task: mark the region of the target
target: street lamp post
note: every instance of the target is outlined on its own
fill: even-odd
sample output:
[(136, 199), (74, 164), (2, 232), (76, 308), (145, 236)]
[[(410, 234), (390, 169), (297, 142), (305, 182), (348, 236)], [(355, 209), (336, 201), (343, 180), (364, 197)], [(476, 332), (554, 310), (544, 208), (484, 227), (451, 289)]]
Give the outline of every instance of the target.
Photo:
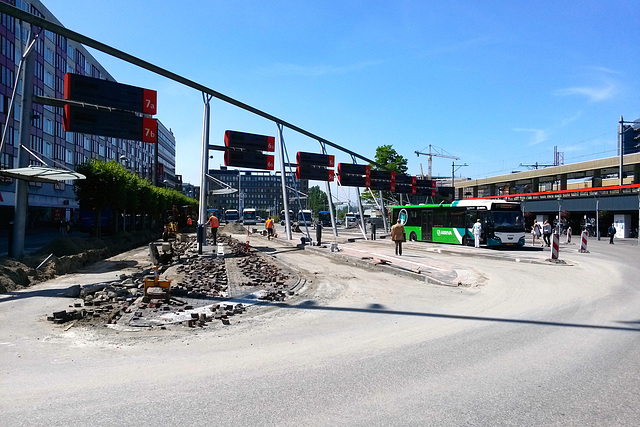
[[(452, 200), (456, 200), (455, 189), (455, 171), (456, 171), (462, 167), (467, 166), (469, 165), (467, 163), (461, 164), (456, 165), (455, 162), (452, 162), (452, 180), (453, 196)], [(457, 170), (456, 168), (457, 166)]]

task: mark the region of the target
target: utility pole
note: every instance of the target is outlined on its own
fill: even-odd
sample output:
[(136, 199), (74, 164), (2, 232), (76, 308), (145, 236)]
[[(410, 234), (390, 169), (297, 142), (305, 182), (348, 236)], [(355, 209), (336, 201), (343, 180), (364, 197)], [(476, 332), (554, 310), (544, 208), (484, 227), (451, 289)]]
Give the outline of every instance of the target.
[(469, 165), (467, 163), (461, 164), (456, 165), (455, 162), (452, 162), (452, 182), (451, 182), (453, 190), (453, 200), (457, 199), (456, 198), (455, 191), (455, 172), (462, 167), (467, 166)]

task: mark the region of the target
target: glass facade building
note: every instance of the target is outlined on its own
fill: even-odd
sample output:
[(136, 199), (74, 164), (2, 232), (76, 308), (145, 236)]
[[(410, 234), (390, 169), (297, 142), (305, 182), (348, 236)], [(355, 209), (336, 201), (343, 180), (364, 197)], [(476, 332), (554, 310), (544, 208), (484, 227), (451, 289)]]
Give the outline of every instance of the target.
[[(154, 157), (154, 145), (137, 141), (67, 132), (63, 128), (63, 108), (33, 103), (32, 126), (28, 149), (47, 162), (48, 166), (73, 169), (91, 159), (110, 160), (118, 161), (141, 177), (152, 179), (152, 168)], [(75, 73), (115, 81), (109, 73), (82, 45), (45, 29), (39, 35), (31, 55), (35, 55), (34, 80), (34, 95), (63, 99), (64, 73)], [(20, 79), (11, 116), (6, 120), (15, 80), (19, 79), (18, 66), (32, 26), (20, 22), (11, 16), (0, 13), (0, 131), (6, 131), (5, 141), (0, 154), (0, 168), (5, 169), (16, 168), (19, 148), (18, 133), (22, 113), (21, 84)], [(78, 204), (75, 198), (73, 181), (54, 183), (30, 183), (28, 187), (28, 226), (59, 223), (61, 219), (76, 220)], [(158, 183), (175, 184), (175, 138), (170, 129), (158, 122), (158, 159)], [(4, 225), (12, 219), (15, 200), (15, 179), (0, 177), (0, 222)], [(62, 25), (39, 0), (0, 0), (32, 14)], [(33, 155), (29, 164), (42, 165)]]

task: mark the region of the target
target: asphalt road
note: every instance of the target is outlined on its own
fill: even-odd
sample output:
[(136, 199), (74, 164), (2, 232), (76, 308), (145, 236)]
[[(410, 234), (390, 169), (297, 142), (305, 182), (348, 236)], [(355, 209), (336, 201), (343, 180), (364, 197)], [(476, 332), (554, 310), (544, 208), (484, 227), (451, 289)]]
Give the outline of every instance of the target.
[[(464, 248), (436, 252), (444, 246), (408, 242), (403, 259), (395, 258), (389, 240), (341, 244), (344, 250), (380, 254), (395, 263), (414, 263), (456, 273), (463, 277), (464, 287), (439, 286), (383, 272), (346, 265), (310, 250), (301, 250), (253, 238), (252, 243), (299, 270), (308, 281), (296, 298), (273, 307), (257, 308), (227, 326), (132, 333), (126, 331), (67, 329), (49, 324), (43, 317), (69, 301), (54, 297), (58, 289), (80, 282), (101, 281), (120, 272), (94, 272), (60, 278), (19, 294), (0, 299), (0, 412), (3, 426), (142, 425), (191, 425), (217, 423), (232, 425), (531, 425), (632, 426), (640, 423), (637, 401), (640, 390), (639, 248), (631, 244), (608, 245), (604, 242), (590, 242), (590, 254), (579, 254), (573, 246), (560, 253), (566, 265), (547, 263), (548, 250), (523, 252)], [(145, 261), (144, 251), (125, 254), (122, 259)]]

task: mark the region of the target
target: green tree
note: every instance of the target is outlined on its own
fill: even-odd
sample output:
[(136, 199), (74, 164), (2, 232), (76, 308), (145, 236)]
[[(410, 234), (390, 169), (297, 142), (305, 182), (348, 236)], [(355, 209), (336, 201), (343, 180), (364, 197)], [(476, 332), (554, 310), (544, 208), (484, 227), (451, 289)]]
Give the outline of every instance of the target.
[[(405, 174), (408, 169), (407, 165), (408, 161), (405, 157), (397, 153), (391, 144), (377, 147), (374, 159), (376, 163), (371, 165), (372, 170), (392, 171), (398, 174)], [(374, 202), (370, 192), (364, 191), (361, 196), (364, 202)], [(386, 191), (382, 193), (386, 205), (393, 197), (393, 193)]]
[(308, 192), (308, 205), (315, 215), (322, 210), (328, 210), (328, 199), (326, 193), (324, 192), (317, 185), (310, 188)]
[(164, 213), (173, 207), (194, 206), (198, 204), (197, 200), (188, 197), (173, 189), (153, 187), (148, 181), (125, 169), (118, 163), (114, 161), (106, 162), (93, 159), (89, 162), (77, 167), (77, 171), (85, 175), (86, 179), (77, 181), (75, 189), (76, 198), (80, 203), (82, 209), (93, 210), (95, 219), (95, 232), (98, 237), (101, 233), (100, 227), (102, 210), (109, 207), (114, 213), (115, 219), (119, 217), (120, 212), (126, 210), (135, 218), (136, 214), (147, 215), (155, 221), (161, 223)]

